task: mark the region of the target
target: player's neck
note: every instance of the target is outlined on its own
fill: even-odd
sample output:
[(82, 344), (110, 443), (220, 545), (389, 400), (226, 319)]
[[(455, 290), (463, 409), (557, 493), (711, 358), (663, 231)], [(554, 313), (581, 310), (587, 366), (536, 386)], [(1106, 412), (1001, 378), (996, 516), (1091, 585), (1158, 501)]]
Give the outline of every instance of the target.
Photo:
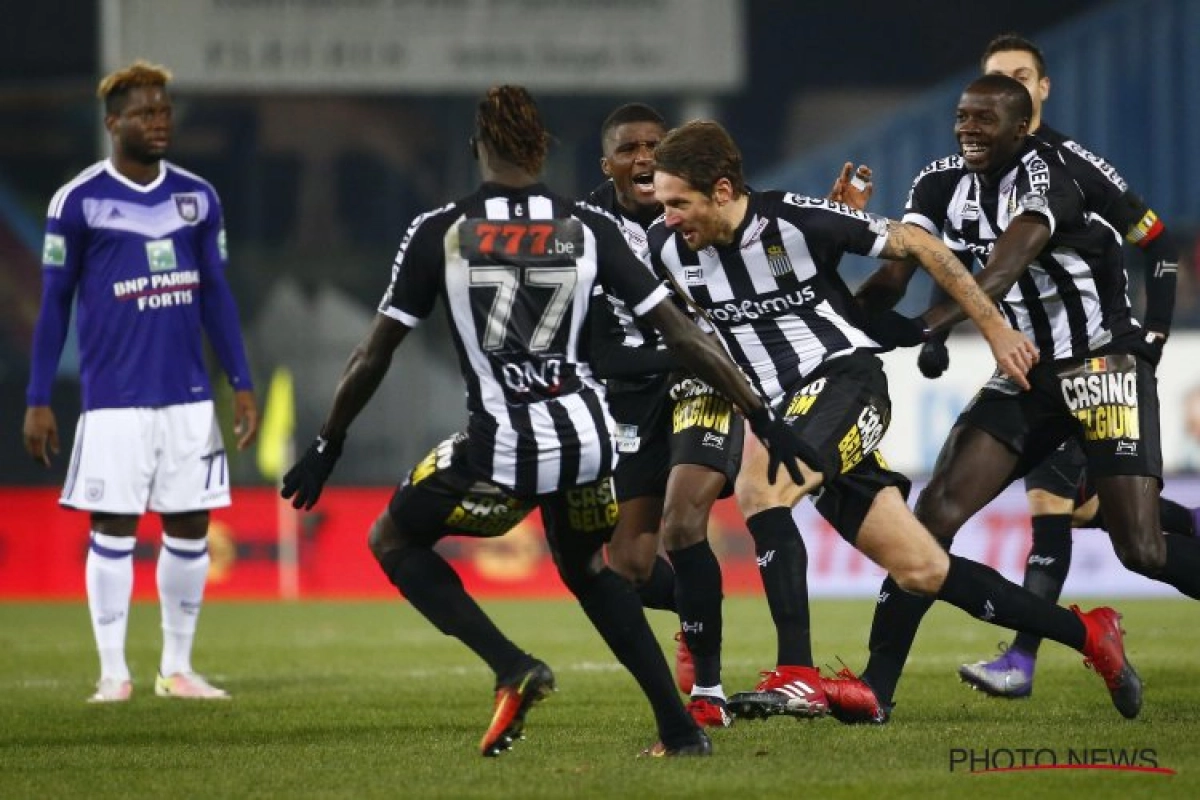
[(111, 161), (117, 172), (134, 183), (145, 185), (150, 183), (157, 179), (161, 171), (161, 161), (145, 162), (137, 160), (117, 154), (113, 154)]

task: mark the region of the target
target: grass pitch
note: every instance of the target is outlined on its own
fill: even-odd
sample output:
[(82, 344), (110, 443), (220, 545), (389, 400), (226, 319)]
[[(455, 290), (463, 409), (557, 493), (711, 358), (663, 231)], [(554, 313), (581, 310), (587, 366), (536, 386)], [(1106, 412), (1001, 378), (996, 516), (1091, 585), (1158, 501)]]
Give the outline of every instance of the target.
[[(492, 677), (480, 661), (398, 601), (375, 603), (209, 603), (203, 613), (195, 666), (235, 696), (225, 704), (156, 699), (152, 691), (160, 638), (155, 604), (134, 605), (128, 639), (136, 692), (131, 703), (104, 707), (85, 705), (97, 669), (85, 604), (5, 604), (0, 613), (0, 798), (578, 798), (601, 797), (837, 798), (890, 797), (1154, 798), (1200, 796), (1200, 684), (1197, 680), (1200, 608), (1185, 600), (1122, 601), (1129, 653), (1146, 683), (1145, 707), (1139, 720), (1124, 721), (1111, 706), (1099, 676), (1084, 670), (1079, 656), (1054, 644), (1044, 646), (1032, 700), (995, 700), (965, 689), (954, 673), (959, 662), (990, 657), (1007, 633), (940, 606), (927, 617), (900, 688), (893, 723), (882, 728), (846, 727), (831, 719), (746, 721), (713, 733), (716, 753), (712, 759), (649, 760), (634, 756), (656, 739), (649, 710), (629, 675), (617, 666), (576, 606), (569, 601), (491, 602), (486, 607), (516, 642), (553, 665), (560, 691), (530, 713), (524, 740), (498, 759), (483, 759), (475, 749), (491, 713)], [(774, 634), (762, 599), (738, 597), (726, 601), (725, 687), (728, 693), (750, 688), (774, 659)], [(813, 634), (818, 663), (863, 665), (873, 603), (860, 599), (814, 603)], [(1174, 773), (1066, 769), (973, 774), (962, 759), (973, 756), (977, 768), (1009, 766), (1025, 750), (1042, 763), (1082, 756), (1092, 763), (1125, 755)], [(650, 612), (665, 649), (671, 654), (672, 619), (666, 613)]]

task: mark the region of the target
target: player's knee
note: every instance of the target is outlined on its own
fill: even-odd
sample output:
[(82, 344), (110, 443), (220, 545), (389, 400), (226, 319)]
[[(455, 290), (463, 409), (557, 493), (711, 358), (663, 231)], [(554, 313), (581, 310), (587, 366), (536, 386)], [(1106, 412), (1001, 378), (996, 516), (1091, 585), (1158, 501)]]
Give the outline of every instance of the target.
[(1159, 534), (1151, 536), (1142, 536), (1131, 542), (1126, 542), (1118, 545), (1114, 541), (1114, 548), (1119, 559), (1126, 568), (1136, 573), (1152, 577), (1159, 573), (1165, 565), (1166, 557), (1165, 539)]
[(909, 593), (924, 596), (933, 596), (937, 594), (945, 580), (946, 572), (946, 566), (943, 559), (932, 557), (910, 563), (901, 568), (893, 569), (890, 574), (900, 588)]
[(945, 485), (931, 482), (920, 494), (914, 508), (914, 512), (917, 518), (933, 535), (945, 549), (963, 523), (969, 515), (959, 502), (945, 490)]
[(649, 581), (657, 554), (651, 551), (649, 559), (640, 552), (632, 548), (609, 548), (608, 555), (609, 566), (612, 570), (634, 584), (635, 587), (640, 587)]
[(379, 516), (372, 525), (368, 533), (368, 546), (375, 559), (381, 563), (386, 554), (400, 549), (408, 544), (391, 517), (389, 512), (385, 509)]

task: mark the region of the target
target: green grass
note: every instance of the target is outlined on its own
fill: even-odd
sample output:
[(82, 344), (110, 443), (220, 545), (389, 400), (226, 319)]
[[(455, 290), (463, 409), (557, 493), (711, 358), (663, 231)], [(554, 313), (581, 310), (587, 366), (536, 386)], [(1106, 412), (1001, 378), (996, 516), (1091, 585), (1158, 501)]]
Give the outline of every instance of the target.
[[(1079, 656), (1053, 644), (1044, 647), (1033, 700), (1013, 702), (989, 699), (958, 684), (955, 665), (991, 655), (1005, 632), (939, 607), (927, 618), (899, 691), (894, 722), (882, 728), (845, 727), (833, 720), (744, 722), (713, 734), (717, 754), (711, 759), (652, 760), (633, 757), (656, 738), (648, 708), (629, 676), (617, 667), (578, 609), (569, 602), (496, 602), (486, 605), (504, 630), (555, 668), (560, 691), (530, 714), (526, 740), (498, 759), (482, 759), (475, 748), (491, 713), (491, 675), (467, 649), (438, 633), (403, 603), (209, 604), (204, 610), (195, 666), (235, 695), (231, 703), (191, 704), (152, 696), (159, 643), (155, 605), (135, 605), (128, 642), (136, 696), (126, 705), (98, 707), (85, 704), (97, 665), (84, 606), (80, 604), (0, 604), (0, 798), (341, 798), (781, 797), (846, 798), (937, 797), (1107, 798), (1200, 796), (1200, 707), (1198, 607), (1188, 601), (1122, 601), (1130, 653), (1146, 683), (1146, 706), (1138, 721), (1124, 721), (1111, 706), (1099, 678), (1081, 667)], [(1175, 776), (1075, 770), (973, 775), (950, 767), (951, 748), (992, 749), (1049, 748), (1065, 759), (1067, 749), (1150, 749)], [(748, 689), (774, 658), (774, 636), (764, 604), (758, 598), (733, 598), (726, 603), (726, 691)], [(813, 635), (818, 662), (863, 666), (872, 602), (861, 600), (815, 602)], [(664, 647), (671, 647), (671, 617), (651, 612)]]

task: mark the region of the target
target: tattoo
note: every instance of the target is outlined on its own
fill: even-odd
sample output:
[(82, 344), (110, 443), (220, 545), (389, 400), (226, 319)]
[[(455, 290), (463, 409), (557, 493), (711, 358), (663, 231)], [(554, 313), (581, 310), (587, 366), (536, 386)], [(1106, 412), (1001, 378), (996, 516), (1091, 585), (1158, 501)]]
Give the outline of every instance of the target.
[(910, 258), (918, 261), (935, 282), (945, 290), (958, 304), (966, 315), (977, 325), (999, 314), (992, 299), (981, 289), (976, 281), (959, 260), (944, 244), (925, 231), (895, 220), (888, 220), (888, 239), (880, 255), (890, 258)]

